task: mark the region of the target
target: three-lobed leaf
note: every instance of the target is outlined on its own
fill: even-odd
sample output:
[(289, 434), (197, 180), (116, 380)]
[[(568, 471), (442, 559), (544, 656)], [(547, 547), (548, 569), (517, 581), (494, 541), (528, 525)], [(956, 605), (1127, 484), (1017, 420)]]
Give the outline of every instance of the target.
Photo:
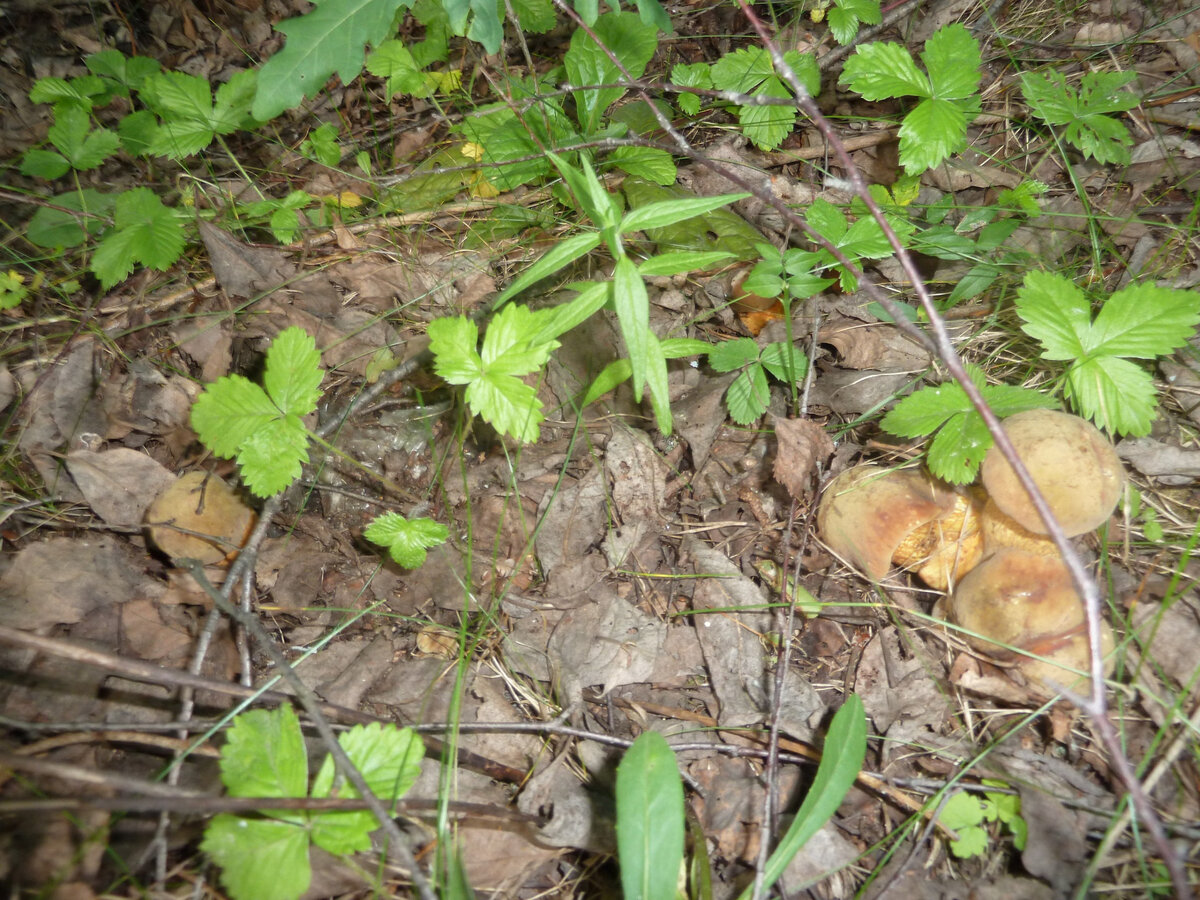
[(106, 290), (127, 277), (138, 263), (158, 271), (166, 271), (182, 254), (185, 244), (183, 213), (164, 205), (161, 200), (151, 189), (143, 187), (126, 191), (117, 196), (114, 207), (114, 226), (101, 240), (92, 258), (91, 269)]
[(1077, 93), (1069, 87), (1064, 76), (1060, 72), (1038, 73), (1021, 73), (1023, 94), (1033, 113), (1050, 125), (1067, 126), (1064, 135), (1066, 140), (1100, 163), (1129, 164), (1132, 138), (1126, 126), (1107, 114), (1123, 112), (1137, 105), (1138, 97), (1123, 89), (1137, 77), (1135, 72), (1090, 72), (1083, 76)]
[(419, 568), (425, 561), (428, 549), (443, 544), (450, 534), (446, 526), (428, 518), (407, 519), (399, 514), (389, 512), (375, 518), (364, 531), (364, 538), (387, 549), (391, 558), (401, 566), (412, 569)]

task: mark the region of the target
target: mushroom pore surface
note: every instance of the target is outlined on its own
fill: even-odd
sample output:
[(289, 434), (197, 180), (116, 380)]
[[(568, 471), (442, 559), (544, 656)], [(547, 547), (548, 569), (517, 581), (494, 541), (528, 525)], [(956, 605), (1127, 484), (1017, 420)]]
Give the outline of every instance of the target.
[[(1078, 417), (1056, 410), (1037, 409), (1015, 414), (1003, 422), (1003, 428), (1067, 535), (1078, 535), (1095, 529), (1110, 516), (1120, 496), (1124, 481), (1124, 470), (1112, 444), (1092, 424)], [(982, 483), (998, 508), (1030, 532), (1047, 535), (1048, 530), (1010, 465), (994, 445), (988, 452), (982, 465)]]

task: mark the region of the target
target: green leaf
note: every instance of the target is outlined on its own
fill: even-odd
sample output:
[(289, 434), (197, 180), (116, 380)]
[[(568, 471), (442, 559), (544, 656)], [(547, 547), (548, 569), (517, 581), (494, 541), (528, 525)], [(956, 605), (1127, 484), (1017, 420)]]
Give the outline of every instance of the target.
[(616, 789), (618, 855), (624, 897), (628, 900), (657, 900), (675, 897), (684, 853), (684, 792), (674, 753), (661, 734), (648, 730), (638, 737), (625, 753), (617, 768)]
[(666, 359), (676, 359), (707, 354), (712, 348), (711, 344), (701, 340), (682, 338), (674, 338), (659, 341), (659, 347)]
[(632, 374), (632, 367), (628, 359), (622, 358), (608, 364), (593, 381), (581, 401), (581, 405), (585, 406), (589, 405), (630, 378)]
[[(723, 56), (711, 69), (712, 83), (718, 89), (783, 99), (792, 97), (791, 89), (775, 74), (769, 53), (762, 48), (752, 47), (739, 50)], [(789, 105), (755, 105), (738, 106), (737, 112), (744, 134), (762, 149), (775, 149), (796, 124), (796, 109)], [(820, 85), (820, 72), (812, 55), (789, 51), (783, 57), (810, 95), (817, 95)]]
[(483, 373), (482, 361), (477, 351), (478, 329), (474, 322), (464, 316), (439, 318), (430, 323), (427, 330), (430, 341), (430, 349), (435, 358), (434, 371), (449, 384), (468, 384)]
[(555, 7), (552, 0), (512, 0), (512, 7), (517, 16), (518, 22), (522, 31), (526, 33), (541, 34), (549, 32), (555, 27), (556, 21)]
[(109, 214), (115, 205), (116, 195), (102, 194), (90, 187), (54, 196), (51, 201), (54, 205), (89, 214), (77, 216), (65, 211), (40, 206), (30, 221), (25, 236), (37, 246), (47, 248), (63, 248), (76, 246), (103, 230), (106, 224), (103, 217)]
[(922, 58), (930, 77), (934, 97), (945, 100), (965, 100), (976, 93), (981, 77), (982, 58), (979, 43), (965, 26), (959, 23), (954, 23), (938, 29), (926, 43)]
[(448, 527), (428, 518), (420, 518), (409, 520), (396, 513), (386, 513), (375, 518), (364, 531), (364, 538), (387, 549), (392, 560), (405, 568), (414, 569), (418, 568), (426, 561), (427, 549), (443, 544), (449, 535)]
[(237, 458), (243, 479), (250, 491), (258, 497), (268, 497), (285, 489), (301, 475), (303, 463), (308, 461), (307, 446), (309, 437), (299, 418), (292, 413), (280, 418), (273, 418), (242, 442), (238, 449)]
[[(713, 84), (710, 65), (706, 63), (684, 64), (680, 63), (674, 66), (671, 71), (671, 82), (681, 87), (691, 87), (708, 90), (713, 88)], [(676, 101), (681, 111), (690, 116), (696, 115), (701, 107), (702, 99), (699, 95), (687, 93), (681, 93), (677, 95)]]
[(808, 358), (800, 349), (782, 342), (774, 342), (763, 348), (761, 355), (761, 362), (764, 367), (772, 376), (785, 383), (800, 383), (805, 377), (808, 367)]
[(125, 57), (119, 50), (107, 49), (87, 56), (84, 61), (86, 66), (93, 74), (113, 79), (131, 90), (140, 90), (147, 77), (160, 71), (162, 65), (155, 59), (141, 56)]
[(838, 43), (844, 45), (850, 43), (857, 32), (860, 23), (875, 25), (881, 23), (881, 10), (879, 0), (835, 0), (835, 5), (827, 12), (827, 20), (831, 31)]
[(411, 53), (402, 41), (390, 39), (381, 43), (376, 50), (369, 55), (366, 62), (367, 71), (374, 75), (387, 78), (386, 89), (389, 97), (399, 93), (416, 95), (425, 93), (425, 80)]
[(1130, 286), (1116, 292), (1104, 302), (1092, 326), (1088, 341), (1089, 353), (1152, 359), (1166, 355), (1184, 346), (1193, 335), (1200, 320), (1200, 292), (1159, 287), (1150, 282)]
[(132, 156), (138, 157), (151, 155), (151, 148), (158, 139), (160, 127), (154, 114), (149, 109), (142, 109), (124, 116), (118, 125), (117, 131), (125, 151)]
[[(290, 705), (284, 704), (272, 710), (250, 710), (235, 717), (222, 750), (219, 764), (222, 782), (232, 797), (302, 797), (307, 795), (308, 781), (307, 754), (298, 718)], [(295, 812), (289, 817), (298, 818)]]
[(615, 149), (607, 159), (615, 166), (630, 174), (642, 177), (661, 185), (669, 185), (674, 183), (677, 177), (677, 168), (670, 154), (663, 150), (655, 148), (635, 146), (623, 146)]
[[(371, 723), (357, 726), (339, 737), (339, 742), (374, 794), (386, 805), (406, 794), (420, 774), (420, 763), (425, 751), (420, 737), (410, 728), (400, 729), (390, 724)], [(312, 840), (328, 852), (341, 855), (370, 849), (369, 833), (379, 826), (375, 816), (369, 810), (322, 813), (313, 820)], [(327, 754), (313, 784), (312, 797), (328, 797), (357, 798), (359, 794), (352, 784), (336, 779), (332, 756)]]
[(759, 349), (753, 338), (743, 337), (721, 342), (708, 351), (708, 361), (711, 368), (718, 373), (731, 372), (758, 360), (759, 354)]
[(635, 400), (640, 402), (646, 376), (648, 360), (649, 302), (645, 284), (633, 261), (623, 255), (617, 259), (612, 285), (613, 308), (616, 313), (632, 367), (633, 385)]
[[(613, 12), (596, 18), (593, 30), (604, 46), (599, 46), (586, 29), (576, 29), (572, 35), (569, 49), (562, 59), (570, 82), (577, 87), (614, 84), (626, 77), (609, 57), (608, 52), (618, 59), (632, 78), (640, 78), (657, 47), (657, 34), (654, 26), (645, 24), (639, 17), (631, 13)], [(625, 88), (611, 87), (599, 90), (580, 90), (575, 93), (579, 124), (585, 134), (592, 134), (599, 130), (601, 116), (607, 108), (625, 93)]]
[(109, 98), (104, 96), (108, 90), (104, 79), (89, 76), (69, 79), (50, 76), (37, 79), (29, 93), (30, 102), (51, 104), (64, 107), (77, 107), (87, 114), (97, 105), (105, 106)]
[(322, 394), (320, 387), (323, 373), (320, 367), (321, 355), (316, 348), (314, 339), (301, 328), (293, 326), (281, 332), (273, 341), (267, 355), (263, 383), (268, 395), (280, 411), (302, 417), (314, 411)]
[(887, 42), (875, 42), (859, 46), (845, 63), (840, 82), (871, 102), (903, 96), (932, 97), (932, 90), (928, 78), (920, 72), (908, 51), (902, 44)]
[(551, 341), (585, 321), (606, 305), (609, 295), (609, 283), (589, 283), (573, 300), (547, 311), (548, 315), (544, 316), (538, 329), (531, 339), (531, 343), (538, 344)]
[(1068, 369), (1065, 387), (1065, 394), (1074, 408), (1104, 429), (1116, 433), (1144, 436), (1150, 433), (1156, 405), (1156, 393), (1151, 375), (1135, 364), (1119, 357), (1100, 356), (1080, 360)]
[(649, 203), (637, 207), (626, 214), (619, 224), (620, 233), (662, 228), (703, 215), (726, 205), (751, 196), (746, 193), (720, 195), (711, 197), (695, 197)]
[[(645, 227), (647, 237), (662, 251), (730, 252), (736, 259), (757, 259), (759, 255), (757, 247), (765, 238), (734, 211), (722, 208), (716, 208), (706, 213), (663, 227)], [(677, 203), (697, 200), (696, 195), (677, 185), (661, 186), (640, 178), (630, 176), (622, 185), (630, 210), (634, 210), (655, 203)]]
[(1101, 163), (1129, 164), (1130, 156), (1128, 148), (1133, 142), (1126, 125), (1106, 114), (1128, 110), (1137, 105), (1138, 97), (1122, 89), (1136, 78), (1135, 72), (1089, 72), (1082, 79), (1078, 93), (1069, 88), (1064, 77), (1060, 72), (1036, 73), (1021, 73), (1023, 94), (1033, 113), (1049, 125), (1066, 125), (1065, 139)]
[[(811, 786), (794, 819), (777, 847), (768, 858), (763, 881), (763, 890), (768, 891), (783, 873), (790, 861), (811, 837), (830, 819), (854, 784), (865, 759), (866, 749), (866, 717), (861, 699), (855, 694), (849, 694), (834, 716), (825, 741), (820, 764)], [(749, 900), (754, 890), (753, 885), (744, 890), (738, 900)]]
[(560, 270), (597, 247), (602, 239), (598, 232), (588, 232), (575, 235), (560, 242), (542, 256), (499, 294), (493, 303), (493, 308), (497, 308), (509, 299), (542, 279)]
[(107, 290), (130, 274), (136, 262), (158, 271), (165, 271), (178, 260), (185, 246), (182, 215), (166, 206), (150, 188), (135, 188), (124, 192), (116, 198), (114, 213), (114, 227), (100, 242), (92, 259), (91, 270), (100, 280), (103, 288)]
[(275, 28), (287, 36), (286, 45), (262, 66), (252, 109), (253, 118), (264, 122), (316, 95), (325, 85), (331, 75), (337, 73), (344, 84), (349, 85), (363, 69), (365, 45), (378, 46), (388, 35), (397, 11), (408, 6), (408, 0), (325, 0), (307, 14), (279, 23)]
[(58, 178), (70, 171), (71, 166), (67, 159), (60, 154), (55, 152), (35, 148), (27, 151), (22, 159), (20, 170), (23, 175), (51, 180)]
[(763, 367), (756, 363), (746, 368), (729, 386), (726, 396), (726, 403), (733, 421), (742, 426), (749, 426), (765, 413), (769, 402), (769, 388)]
[(639, 264), (638, 271), (643, 277), (662, 276), (669, 276), (686, 272), (710, 270), (733, 258), (731, 253), (720, 251), (699, 252), (695, 251), (679, 251), (658, 254)]
[(900, 143), (900, 161), (908, 173), (920, 172), (938, 166), (947, 158), (965, 149), (967, 124), (979, 111), (977, 106), (966, 106), (957, 102), (934, 99), (927, 99), (918, 104), (905, 118), (899, 131)]
[(0, 310), (5, 310), (15, 308), (28, 296), (29, 290), (24, 284), (24, 277), (14, 270), (4, 272), (0, 271)]
[(535, 442), (539, 437), (540, 423), (544, 418), (536, 391), (533, 387), (510, 375), (496, 375), (485, 373), (483, 377), (471, 383), (464, 394), (472, 411), (491, 424), (502, 434), (508, 434), (525, 443)]
[(268, 819), (258, 820), (220, 813), (212, 819), (205, 831), (205, 836), (200, 846), (221, 869), (221, 882), (236, 900), (297, 900), (308, 888), (312, 877), (308, 854), (309, 836), (305, 830), (290, 823)]
[(1086, 355), (1088, 349), (1085, 345), (1091, 326), (1090, 305), (1081, 290), (1063, 275), (1035, 270), (1026, 273), (1023, 284), (1017, 293), (1016, 312), (1025, 323), (1022, 329), (1043, 344), (1043, 358), (1053, 360), (1074, 360)]
[(47, 138), (75, 170), (86, 171), (96, 168), (119, 150), (120, 140), (117, 134), (106, 128), (91, 130), (91, 122), (88, 112), (81, 107), (61, 104), (55, 108), (55, 120), (47, 132)]

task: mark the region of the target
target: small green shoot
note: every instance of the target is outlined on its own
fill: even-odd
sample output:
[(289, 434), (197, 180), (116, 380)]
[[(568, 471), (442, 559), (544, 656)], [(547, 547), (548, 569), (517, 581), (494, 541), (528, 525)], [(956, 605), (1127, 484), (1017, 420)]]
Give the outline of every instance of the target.
[(1123, 501), (1123, 511), (1128, 518), (1136, 522), (1141, 526), (1142, 532), (1147, 541), (1157, 544), (1163, 542), (1165, 536), (1163, 527), (1154, 508), (1145, 502), (1141, 491), (1131, 484), (1127, 484), (1126, 489), (1127, 493)]
[(1031, 112), (1051, 126), (1067, 126), (1062, 137), (1098, 163), (1129, 164), (1132, 139), (1127, 126), (1108, 114), (1124, 112), (1138, 105), (1139, 100), (1134, 94), (1122, 89), (1138, 77), (1135, 72), (1090, 72), (1084, 75), (1077, 92), (1069, 87), (1064, 76), (1058, 71), (1044, 73), (1021, 72), (1022, 90)]
[[(370, 849), (369, 833), (378, 826), (373, 814), (366, 810), (314, 812), (267, 809), (256, 817), (219, 813), (208, 824), (201, 847), (221, 868), (221, 880), (234, 900), (295, 900), (307, 890), (311, 879), (309, 848), (311, 842), (331, 853), (342, 855)], [(357, 790), (336, 776), (332, 755), (327, 755), (308, 793), (308, 758), (298, 719), (289, 705), (273, 710), (251, 710), (235, 717), (220, 759), (221, 778), (230, 796), (256, 798), (359, 797)], [(340, 736), (339, 742), (375, 794), (387, 804), (404, 795), (418, 778), (425, 747), (414, 731), (389, 725), (373, 724), (356, 726)]]
[(675, 754), (661, 734), (648, 730), (638, 737), (625, 753), (617, 768), (616, 782), (617, 842), (622, 886), (625, 900), (668, 900), (679, 895), (679, 886), (684, 857), (685, 817), (683, 782), (678, 771)]
[[(711, 67), (711, 85), (720, 90), (756, 96), (784, 99), (792, 98), (793, 93), (775, 71), (769, 54), (765, 49), (754, 47), (741, 49), (725, 55)], [(796, 121), (796, 109), (790, 105), (749, 104), (735, 108), (743, 134), (760, 149), (769, 150), (777, 148), (794, 128)], [(784, 55), (784, 59), (812, 97), (819, 93), (820, 74), (815, 58), (810, 54), (788, 51)]]
[[(941, 825), (958, 833), (958, 839), (950, 842), (951, 852), (958, 858), (965, 859), (980, 855), (986, 851), (990, 836), (984, 826), (985, 822), (1002, 822), (1012, 836), (1014, 845), (1019, 851), (1024, 849), (1027, 837), (1027, 824), (1020, 814), (1020, 797), (1014, 794), (988, 791), (981, 796), (960, 790), (948, 799), (937, 818)], [(1008, 787), (1002, 782), (984, 779), (982, 784), (994, 787)]]
[[(879, 424), (887, 431), (904, 438), (920, 438), (938, 432), (926, 451), (929, 470), (937, 477), (955, 485), (973, 482), (984, 457), (992, 444), (992, 438), (981, 416), (974, 408), (962, 387), (956, 382), (947, 382), (938, 386), (922, 388), (898, 402)], [(1052, 397), (1034, 390), (1006, 385), (989, 385), (981, 368), (966, 363), (967, 373), (996, 415), (1002, 418), (1033, 408), (1054, 408), (1058, 405)]]
[(285, 489), (301, 474), (302, 466), (308, 459), (308, 434), (301, 419), (315, 410), (321, 395), (320, 385), (323, 375), (320, 365), (320, 354), (312, 337), (296, 326), (280, 332), (267, 351), (263, 388), (241, 375), (229, 375), (208, 386), (194, 404), (191, 413), (191, 424), (202, 442), (217, 456), (237, 459), (246, 485), (256, 496), (267, 497)]
[(1056, 273), (1030, 271), (1018, 293), (1016, 307), (1024, 331), (1043, 345), (1042, 359), (1068, 362), (1064, 378), (1064, 392), (1077, 412), (1112, 433), (1142, 436), (1149, 434), (1156, 404), (1156, 393), (1151, 375), (1128, 358), (1152, 360), (1181, 348), (1193, 334), (1200, 317), (1200, 292), (1159, 287), (1145, 282), (1124, 288), (1105, 299), (1093, 321), (1090, 299), (1070, 279)]
[(785, 384), (792, 385), (801, 382), (807, 373), (808, 363), (806, 355), (800, 350), (783, 342), (771, 343), (761, 349), (752, 338), (745, 337), (723, 342), (708, 352), (709, 365), (717, 372), (741, 371), (727, 391), (726, 401), (731, 417), (736, 424), (746, 426), (754, 422), (766, 412), (769, 400), (767, 372)]
[(450, 533), (446, 526), (427, 517), (408, 519), (397, 513), (386, 513), (375, 518), (364, 531), (364, 537), (369, 541), (387, 549), (392, 560), (404, 568), (413, 569), (419, 568), (426, 560), (427, 550), (445, 542)]
[(833, 5), (826, 13), (826, 20), (835, 39), (840, 45), (847, 45), (853, 40), (858, 31), (860, 24), (879, 25), (883, 16), (879, 0), (834, 0)]
[(980, 44), (963, 25), (956, 23), (942, 27), (930, 37), (921, 56), (929, 75), (924, 74), (918, 69), (909, 51), (899, 43), (877, 42), (860, 46), (846, 62), (840, 82), (871, 101), (910, 96), (920, 101), (904, 118), (900, 131), (900, 161), (908, 173), (916, 174), (939, 165), (948, 157), (965, 149), (967, 126), (981, 110), (977, 88), (982, 76)]
[(257, 85), (257, 71), (250, 69), (239, 72), (217, 88), (214, 99), (208, 79), (175, 71), (164, 72), (149, 76), (143, 84), (140, 97), (163, 120), (147, 151), (152, 155), (180, 159), (202, 152), (217, 136), (229, 134), (256, 124), (249, 113)]

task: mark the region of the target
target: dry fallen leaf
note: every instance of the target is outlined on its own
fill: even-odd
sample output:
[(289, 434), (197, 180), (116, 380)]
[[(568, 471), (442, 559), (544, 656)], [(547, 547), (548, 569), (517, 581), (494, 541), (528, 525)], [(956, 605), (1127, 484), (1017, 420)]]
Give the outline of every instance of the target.
[(223, 480), (202, 471), (193, 471), (182, 476), (156, 498), (145, 515), (150, 537), (156, 546), (173, 559), (192, 558), (207, 564), (220, 562), (245, 543), (256, 521), (256, 515)]
[(799, 500), (806, 494), (811, 481), (810, 477), (818, 462), (825, 460), (834, 453), (834, 445), (823, 427), (809, 419), (785, 419), (775, 418), (775, 429), (778, 446), (773, 471), (775, 479), (786, 488), (793, 498)]
[(154, 498), (175, 480), (175, 476), (159, 463), (143, 453), (129, 448), (117, 448), (101, 452), (81, 450), (67, 454), (68, 470), (91, 508), (109, 525), (125, 527), (137, 527), (142, 524), (147, 510)]

